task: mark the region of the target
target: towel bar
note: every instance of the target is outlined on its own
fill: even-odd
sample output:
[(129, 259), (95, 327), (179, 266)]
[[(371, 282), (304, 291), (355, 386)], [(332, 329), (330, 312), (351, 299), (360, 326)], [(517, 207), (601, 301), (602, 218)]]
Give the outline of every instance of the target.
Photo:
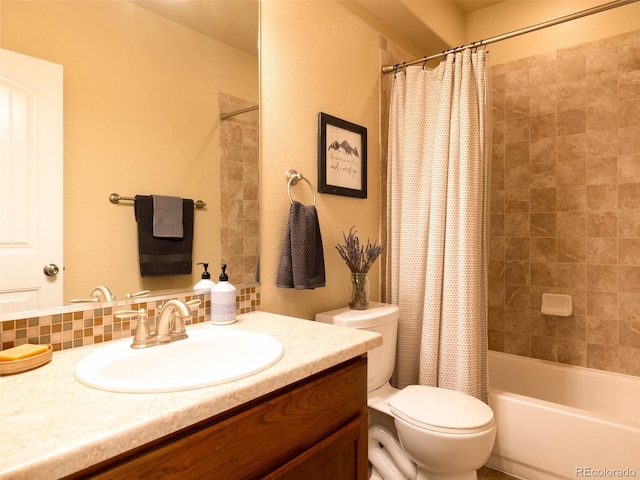
[[(121, 202), (119, 201), (135, 201), (135, 197), (128, 197), (120, 196), (120, 195), (116, 193), (112, 193), (109, 197), (109, 201), (114, 204), (117, 204)], [(197, 209), (203, 209), (206, 205), (206, 203), (201, 200), (198, 200), (194, 202), (194, 207)]]
[(295, 170), (291, 168), (286, 174), (288, 181), (288, 195), (291, 203), (293, 204), (293, 201), (291, 193), (291, 185), (296, 185), (299, 180), (305, 181), (309, 186), (313, 195), (313, 206), (316, 207), (316, 194), (314, 189), (311, 183), (301, 174)]

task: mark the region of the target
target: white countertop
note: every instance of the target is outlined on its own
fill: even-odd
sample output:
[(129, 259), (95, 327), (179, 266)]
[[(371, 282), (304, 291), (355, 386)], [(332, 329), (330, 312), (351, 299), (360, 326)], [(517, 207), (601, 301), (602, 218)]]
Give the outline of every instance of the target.
[(284, 347), (284, 355), (274, 366), (250, 377), (221, 385), (189, 391), (155, 394), (125, 394), (102, 391), (81, 385), (74, 377), (74, 368), (81, 358), (106, 345), (101, 344), (54, 352), (51, 363), (32, 371), (0, 378), (0, 479), (48, 480), (65, 476), (137, 447), (307, 377), (364, 353), (382, 344), (382, 337), (375, 333), (330, 325), (258, 311), (238, 316), (237, 323), (226, 326), (213, 326), (207, 322), (188, 327), (187, 331), (192, 328), (235, 328), (252, 330), (269, 334), (280, 340)]

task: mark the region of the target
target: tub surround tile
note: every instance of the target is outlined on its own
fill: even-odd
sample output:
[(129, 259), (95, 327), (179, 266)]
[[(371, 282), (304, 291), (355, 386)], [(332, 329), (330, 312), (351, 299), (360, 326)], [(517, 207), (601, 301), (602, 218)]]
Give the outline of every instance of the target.
[[(489, 332), (490, 349), (616, 372), (640, 375), (640, 228), (640, 30), (567, 48), (545, 55), (526, 58), (492, 67), (493, 75), (500, 75), (499, 87), (494, 89), (494, 103), (506, 109), (494, 126), (504, 129), (504, 136), (494, 136), (493, 152), (500, 152), (499, 160), (492, 164), (492, 213), (504, 205), (502, 224), (490, 231), (490, 260), (505, 263), (500, 277), (492, 276), (492, 306), (494, 319)], [(548, 317), (539, 313), (541, 293), (567, 293), (573, 296), (574, 312), (571, 317)], [(517, 313), (528, 319), (529, 331), (513, 316)], [(524, 186), (528, 168), (528, 185)], [(523, 299), (528, 294), (528, 307)], [(500, 317), (496, 312), (505, 307)]]

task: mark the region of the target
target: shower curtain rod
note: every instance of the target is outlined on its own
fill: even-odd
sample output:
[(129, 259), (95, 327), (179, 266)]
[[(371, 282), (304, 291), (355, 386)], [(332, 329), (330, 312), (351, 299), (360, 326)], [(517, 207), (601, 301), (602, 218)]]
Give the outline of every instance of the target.
[(415, 60), (394, 65), (386, 65), (382, 67), (382, 74), (390, 73), (407, 66), (425, 62), (429, 60), (438, 58), (470, 48), (475, 48), (479, 47), (552, 26), (583, 17), (615, 8), (639, 1), (637, 0), (616, 0), (611, 2), (550, 20), (537, 24), (483, 40), (478, 41), (448, 50), (441, 53), (423, 57)]
[(225, 120), (233, 116), (251, 111), (259, 109), (259, 105), (256, 105), (249, 107), (235, 111), (229, 113), (221, 114), (220, 117), (221, 120)]

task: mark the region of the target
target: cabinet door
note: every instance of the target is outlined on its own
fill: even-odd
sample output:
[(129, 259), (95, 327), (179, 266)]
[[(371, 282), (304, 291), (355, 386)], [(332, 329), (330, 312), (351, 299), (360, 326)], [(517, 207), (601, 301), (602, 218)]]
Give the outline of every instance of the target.
[(266, 476), (264, 480), (326, 480), (349, 479), (364, 480), (368, 478), (366, 414), (364, 420), (358, 418), (299, 456), (270, 475)]

